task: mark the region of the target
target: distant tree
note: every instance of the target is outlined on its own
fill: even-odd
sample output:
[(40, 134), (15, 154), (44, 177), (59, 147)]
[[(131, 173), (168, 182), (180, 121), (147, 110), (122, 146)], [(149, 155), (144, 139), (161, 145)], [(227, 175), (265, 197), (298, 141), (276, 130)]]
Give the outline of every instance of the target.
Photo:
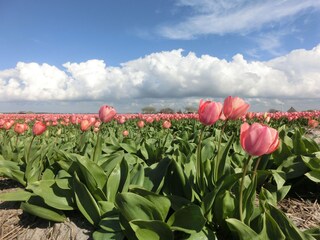
[(191, 106), (187, 106), (186, 108), (185, 106), (185, 112), (190, 113), (195, 113), (199, 110), (195, 107)]
[(156, 113), (156, 109), (154, 107), (150, 106), (147, 106), (142, 108), (142, 113), (147, 114), (152, 114)]
[(159, 113), (166, 113), (167, 114), (174, 113), (174, 110), (168, 107), (166, 108), (164, 108), (160, 109)]
[(271, 113), (275, 113), (280, 111), (276, 109), (275, 109), (269, 109), (268, 112)]

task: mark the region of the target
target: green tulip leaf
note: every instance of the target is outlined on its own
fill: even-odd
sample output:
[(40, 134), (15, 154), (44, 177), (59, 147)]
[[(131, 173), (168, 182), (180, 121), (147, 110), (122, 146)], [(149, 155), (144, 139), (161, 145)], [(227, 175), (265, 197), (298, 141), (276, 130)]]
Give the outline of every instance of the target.
[(52, 208), (36, 205), (29, 203), (23, 203), (25, 202), (21, 203), (20, 207), (22, 210), (31, 214), (39, 217), (45, 219), (56, 222), (63, 222), (66, 220), (66, 216), (64, 215), (62, 211), (56, 210), (50, 209)]
[(188, 205), (174, 212), (170, 217), (167, 222), (167, 223), (171, 228), (171, 229), (185, 232), (191, 234), (195, 232), (200, 232), (204, 226), (206, 222), (206, 219), (205, 219), (201, 210), (199, 206), (195, 205)]
[(76, 175), (73, 180), (73, 185), (76, 203), (80, 211), (89, 222), (94, 225), (97, 226), (101, 219), (100, 218), (100, 211), (96, 201), (91, 194), (88, 189), (79, 179), (77, 175)]
[(134, 193), (127, 192), (125, 193), (118, 193), (116, 197), (115, 204), (118, 210), (125, 218), (128, 222), (138, 219), (143, 220), (162, 220), (162, 218), (161, 214), (153, 203), (147, 199), (139, 195)]
[(136, 237), (140, 240), (147, 240), (145, 239), (152, 240), (173, 240), (173, 233), (168, 225), (164, 222), (157, 220), (132, 220), (134, 221), (130, 221), (130, 225), (133, 230), (135, 233)]

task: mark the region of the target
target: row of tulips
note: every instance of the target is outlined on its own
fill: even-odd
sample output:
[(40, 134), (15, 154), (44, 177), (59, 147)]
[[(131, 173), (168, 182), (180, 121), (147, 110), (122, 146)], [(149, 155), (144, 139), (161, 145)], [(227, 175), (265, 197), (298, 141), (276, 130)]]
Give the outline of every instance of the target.
[(21, 201), (21, 207), (24, 211), (52, 221), (66, 221), (65, 212), (77, 209), (97, 229), (93, 234), (93, 239), (316, 239), (318, 228), (302, 232), (277, 208), (277, 202), (284, 198), (294, 185), (295, 180), (303, 178), (311, 184), (320, 182), (320, 148), (313, 140), (305, 137), (302, 125), (306, 126), (311, 120), (317, 122), (319, 118), (319, 112), (265, 114), (248, 112), (250, 106), (240, 98), (230, 96), (222, 103), (200, 100), (198, 114), (117, 114), (115, 109), (106, 105), (100, 108), (98, 114), (82, 115), (14, 115), (3, 117), (0, 121), (1, 130), (0, 174), (20, 182), (24, 188), (16, 192), (0, 194), (0, 201)]

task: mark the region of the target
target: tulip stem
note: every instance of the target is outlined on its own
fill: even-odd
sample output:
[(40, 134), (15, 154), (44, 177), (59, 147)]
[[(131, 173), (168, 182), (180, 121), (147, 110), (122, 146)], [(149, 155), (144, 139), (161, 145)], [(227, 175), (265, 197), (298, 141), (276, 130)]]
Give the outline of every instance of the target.
[(197, 149), (197, 165), (196, 172), (197, 178), (196, 178), (200, 191), (200, 193), (203, 193), (204, 189), (204, 180), (203, 167), (203, 163), (201, 157), (202, 140), (204, 131), (205, 130), (205, 126), (202, 127), (199, 139), (199, 141)]
[(34, 135), (30, 143), (29, 147), (26, 161), (29, 162), (30, 162), (30, 154), (32, 145), (34, 140), (36, 136), (37, 135)]
[(241, 179), (239, 193), (239, 211), (240, 221), (243, 222), (244, 222), (243, 215), (243, 190), (244, 180), (247, 173), (249, 163), (252, 157), (253, 156), (249, 156), (245, 163), (243, 167), (242, 177)]
[[(217, 157), (215, 166), (214, 171), (214, 182), (215, 184), (218, 180), (219, 171), (220, 159), (220, 150), (221, 146), (222, 136), (224, 132), (224, 130), (227, 124), (227, 119), (221, 129), (219, 138), (218, 145)], [(214, 162), (213, 161), (212, 167), (214, 166)]]
[(261, 161), (261, 157), (259, 157), (256, 162), (253, 173), (252, 178), (253, 180), (255, 178), (257, 174), (257, 170), (260, 162)]
[(161, 158), (160, 161), (163, 157), (163, 152), (165, 145), (166, 144), (169, 133), (169, 129), (166, 130), (168, 130), (165, 138), (160, 150), (161, 150), (160, 156), (161, 154)]

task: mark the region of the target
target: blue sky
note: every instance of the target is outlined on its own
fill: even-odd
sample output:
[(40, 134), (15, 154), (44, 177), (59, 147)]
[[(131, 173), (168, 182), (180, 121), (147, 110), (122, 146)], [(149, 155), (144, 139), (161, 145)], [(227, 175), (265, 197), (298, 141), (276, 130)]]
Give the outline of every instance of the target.
[(63, 112), (95, 112), (101, 104), (111, 104), (121, 112), (138, 112), (144, 106), (150, 105), (158, 108), (169, 106), (177, 110), (189, 105), (196, 106), (200, 98), (209, 98), (218, 101), (229, 95), (237, 95), (246, 99), (252, 106), (252, 111), (265, 111), (272, 107), (285, 110), (292, 105), (298, 109), (319, 109), (320, 53), (320, 2), (316, 0), (290, 0), (285, 1), (265, 0), (250, 1), (240, 0), (231, 1), (199, 0), (120, 0), (116, 1), (100, 0), (63, 0), (14, 0), (0, 2), (0, 96), (0, 112), (25, 110)]

